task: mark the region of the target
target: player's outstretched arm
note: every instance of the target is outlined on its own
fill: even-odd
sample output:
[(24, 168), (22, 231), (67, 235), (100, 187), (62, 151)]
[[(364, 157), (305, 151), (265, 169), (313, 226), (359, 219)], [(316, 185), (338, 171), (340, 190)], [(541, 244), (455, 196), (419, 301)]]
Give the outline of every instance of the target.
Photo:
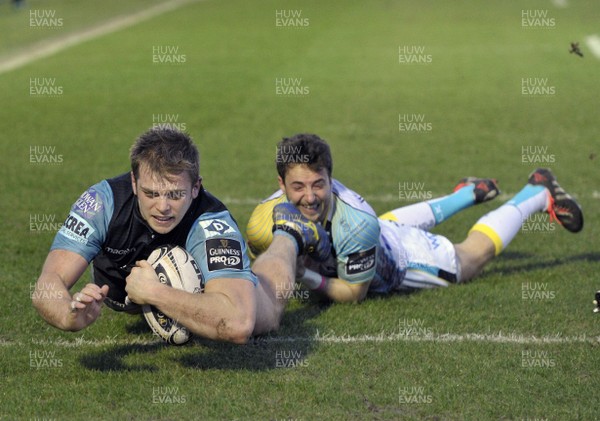
[(356, 303), (362, 301), (366, 296), (370, 282), (366, 282), (358, 284), (352, 284), (339, 278), (325, 278), (323, 287), (319, 290), (328, 297), (335, 302), (342, 303)]
[(361, 301), (366, 297), (370, 283), (370, 281), (358, 283), (351, 283), (339, 278), (326, 277), (311, 270), (298, 265), (297, 274), (297, 280), (309, 289), (315, 291), (324, 295), (334, 302), (343, 303), (356, 303)]
[(108, 286), (99, 287), (94, 284), (88, 284), (79, 292), (71, 296), (69, 289), (74, 285), (84, 272), (88, 265), (87, 261), (76, 253), (70, 251), (58, 249), (51, 251), (48, 255), (32, 296), (33, 305), (44, 320), (53, 326), (65, 331), (77, 331), (86, 327), (95, 321), (100, 313), (102, 303), (108, 292)]
[(203, 294), (195, 294), (167, 286), (160, 283), (155, 271), (147, 261), (139, 261), (126, 279), (127, 283), (126, 290), (131, 301), (141, 305), (148, 304), (156, 307), (169, 317), (188, 328), (194, 334), (210, 339), (242, 344), (247, 342), (252, 333), (256, 316), (255, 286), (249, 280), (232, 278), (215, 278), (207, 282)]

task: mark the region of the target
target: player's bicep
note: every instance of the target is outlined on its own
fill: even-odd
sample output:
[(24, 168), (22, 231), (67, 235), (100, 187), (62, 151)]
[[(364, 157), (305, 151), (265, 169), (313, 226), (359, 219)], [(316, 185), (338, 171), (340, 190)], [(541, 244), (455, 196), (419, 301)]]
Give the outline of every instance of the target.
[(254, 302), (249, 298), (254, 297), (254, 285), (249, 281), (244, 281), (240, 282), (240, 279), (234, 278), (219, 278), (219, 282), (211, 282), (206, 285), (204, 292), (206, 294), (224, 294), (236, 308), (243, 309), (254, 309)]
[(72, 251), (57, 249), (49, 252), (45, 262), (38, 282), (53, 282), (58, 279), (64, 285), (67, 290), (71, 288), (84, 273), (88, 265), (88, 263), (84, 257)]

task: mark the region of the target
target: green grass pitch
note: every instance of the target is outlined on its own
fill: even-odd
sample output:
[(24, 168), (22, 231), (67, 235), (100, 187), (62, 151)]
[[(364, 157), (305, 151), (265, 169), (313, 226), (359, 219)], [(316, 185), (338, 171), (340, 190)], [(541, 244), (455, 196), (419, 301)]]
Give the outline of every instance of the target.
[[(0, 268), (0, 420), (598, 420), (600, 319), (592, 313), (593, 293), (600, 288), (599, 209), (598, 77), (600, 62), (584, 40), (600, 31), (597, 18), (600, 8), (595, 2), (534, 0), (505, 2), (372, 0), (368, 1), (194, 0), (172, 11), (75, 46), (0, 75), (2, 106), (0, 122), (1, 238)], [(562, 185), (580, 201), (586, 217), (584, 231), (574, 236), (542, 217), (529, 220), (510, 247), (472, 284), (402, 296), (374, 298), (359, 305), (320, 305), (299, 300), (292, 301), (279, 332), (241, 347), (199, 340), (181, 348), (160, 343), (141, 319), (104, 310), (100, 319), (86, 331), (65, 334), (43, 323), (31, 305), (30, 295), (53, 237), (73, 201), (92, 183), (128, 170), (128, 149), (136, 136), (154, 124), (169, 122), (190, 132), (200, 147), (205, 187), (227, 204), (243, 229), (256, 202), (275, 191), (274, 151), (279, 138), (299, 132), (315, 132), (329, 141), (335, 157), (334, 176), (366, 198), (378, 213), (449, 192), (458, 179), (471, 175), (497, 177), (504, 194), (493, 202), (466, 210), (434, 230), (458, 243), (477, 219), (518, 191), (536, 166), (551, 166)], [(19, 10), (0, 2), (0, 62), (30, 48), (161, 3), (157, 1), (29, 1)], [(569, 43), (579, 42), (584, 58), (569, 53)]]

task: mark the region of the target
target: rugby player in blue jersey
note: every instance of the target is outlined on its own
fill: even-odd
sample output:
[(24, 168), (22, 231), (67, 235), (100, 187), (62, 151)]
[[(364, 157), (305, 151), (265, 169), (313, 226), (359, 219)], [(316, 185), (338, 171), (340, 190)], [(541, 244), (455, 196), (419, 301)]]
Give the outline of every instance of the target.
[[(156, 128), (141, 135), (130, 149), (131, 171), (96, 184), (84, 192), (74, 204), (62, 227), (56, 235), (37, 282), (32, 302), (44, 320), (63, 331), (78, 331), (87, 327), (99, 317), (103, 303), (117, 311), (137, 313), (144, 304), (152, 305), (196, 334), (211, 339), (241, 343), (246, 342), (252, 333), (264, 333), (277, 328), (282, 311), (268, 287), (264, 288), (251, 270), (245, 242), (232, 216), (222, 203), (203, 188), (199, 170), (199, 155), (196, 147), (188, 135), (175, 130)], [(195, 294), (162, 285), (147, 258), (154, 249), (168, 244), (179, 245), (189, 251), (199, 265), (205, 287), (203, 294)], [(267, 251), (263, 260), (268, 263), (259, 271), (267, 286), (279, 279), (294, 279), (296, 253), (304, 253), (319, 242), (318, 231), (305, 232), (306, 225), (296, 226), (306, 249), (298, 250), (295, 240), (279, 235), (271, 252)], [(92, 280), (72, 295), (70, 291), (80, 279), (90, 264)], [(240, 256), (240, 258), (217, 262), (208, 258), (215, 253)], [(326, 245), (327, 239), (319, 243)]]
[[(485, 265), (503, 250), (520, 230), (523, 221), (536, 212), (547, 212), (570, 232), (579, 232), (583, 226), (583, 215), (578, 203), (559, 186), (550, 170), (538, 169), (531, 174), (526, 185), (508, 202), (483, 216), (472, 228), (463, 242), (454, 245), (443, 236), (432, 234), (428, 230), (465, 208), (495, 198), (499, 192), (494, 180), (469, 177), (460, 181), (453, 193), (447, 196), (393, 210), (379, 217), (364, 199), (332, 177), (332, 158), (328, 144), (316, 135), (301, 134), (282, 140), (277, 147), (276, 164), (280, 189), (256, 207), (247, 226), (248, 243), (253, 257), (259, 257), (252, 267), (255, 272), (265, 266), (261, 253), (271, 248), (273, 239), (283, 235), (296, 239), (299, 251), (303, 246), (300, 226), (304, 226), (307, 233), (316, 228), (326, 230), (330, 244), (317, 244), (320, 248), (329, 247), (328, 251), (319, 250), (318, 256), (302, 253), (297, 265), (296, 280), (311, 290), (317, 291), (337, 302), (358, 302), (370, 292), (379, 293), (435, 287), (465, 282), (479, 274)], [(294, 289), (293, 280), (270, 285), (274, 291)], [(283, 307), (289, 294), (278, 294)]]

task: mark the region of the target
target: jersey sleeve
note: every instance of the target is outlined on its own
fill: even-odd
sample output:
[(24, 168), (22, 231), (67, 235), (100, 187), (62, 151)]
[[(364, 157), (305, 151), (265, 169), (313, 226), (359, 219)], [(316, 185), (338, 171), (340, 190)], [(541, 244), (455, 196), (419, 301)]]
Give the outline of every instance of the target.
[(247, 226), (246, 233), (248, 240), (250, 258), (254, 259), (267, 250), (273, 239), (273, 218), (272, 220), (273, 209), (277, 204), (285, 202), (286, 198), (280, 190), (273, 195), (259, 204), (252, 213)]
[(50, 250), (62, 249), (74, 252), (85, 258), (88, 263), (100, 252), (108, 231), (108, 227), (114, 211), (114, 203), (112, 191), (107, 181), (104, 180), (85, 191), (72, 206), (70, 212), (62, 226), (57, 233), (51, 246)]
[(375, 275), (380, 231), (380, 227), (377, 218), (369, 213), (354, 208), (338, 201), (336, 215), (332, 222), (332, 228), (333, 244), (337, 254), (337, 269), (338, 277), (350, 283), (361, 283), (371, 281)]
[(237, 225), (228, 211), (222, 211), (217, 213), (210, 212), (202, 214), (195, 222), (187, 238), (186, 248), (192, 255), (198, 264), (206, 282), (216, 278), (236, 278), (249, 280), (256, 286), (258, 282), (257, 277), (250, 271), (250, 260), (246, 251), (246, 244)]

